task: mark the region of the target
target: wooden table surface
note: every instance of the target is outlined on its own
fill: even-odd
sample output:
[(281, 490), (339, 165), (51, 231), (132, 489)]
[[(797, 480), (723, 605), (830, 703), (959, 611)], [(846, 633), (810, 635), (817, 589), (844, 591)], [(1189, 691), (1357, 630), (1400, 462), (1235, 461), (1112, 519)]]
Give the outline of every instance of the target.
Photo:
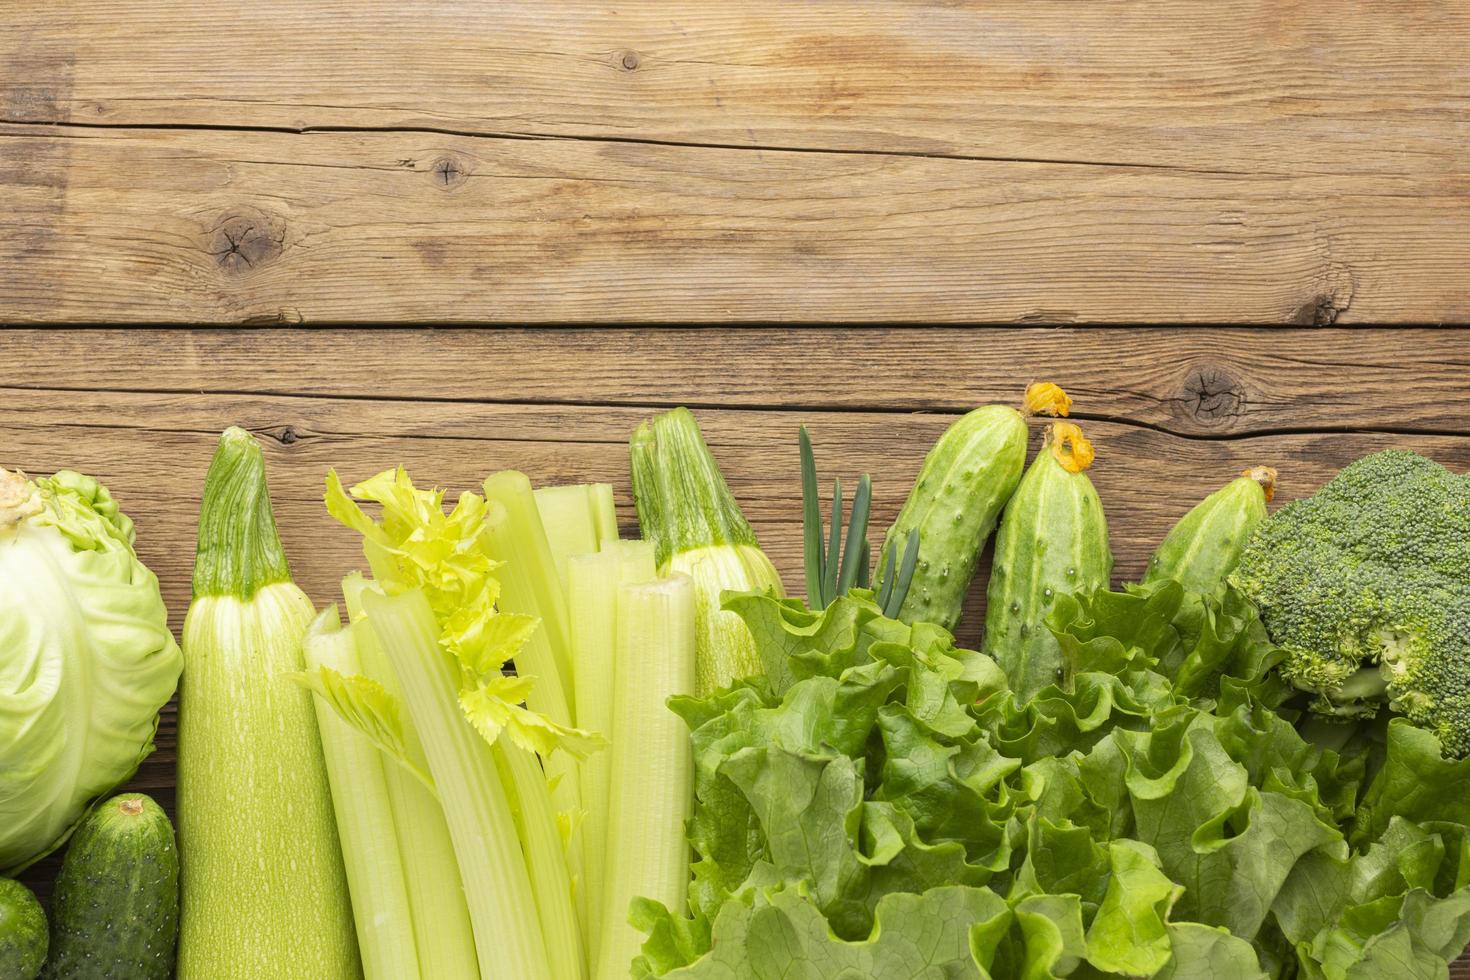
[[(693, 406), (729, 482), (789, 586), (801, 589), (797, 425), (810, 426), (822, 477), (874, 475), (874, 526), (886, 527), (907, 493), (926, 449), (952, 419), (977, 403), (1016, 401), (1026, 382), (1051, 378), (1075, 396), (1074, 414), (1097, 445), (1093, 475), (1108, 515), (1119, 581), (1137, 577), (1157, 540), (1187, 507), (1249, 465), (1268, 464), (1280, 469), (1279, 503), (1311, 492), (1345, 462), (1387, 446), (1411, 447), (1461, 471), (1470, 469), (1470, 352), (1459, 335), (1442, 330), (1248, 329), (837, 329), (807, 328), (640, 330), (623, 329), (372, 331), (287, 330), (23, 332), (0, 335), (0, 465), (44, 474), (68, 465), (103, 479), (137, 523), (139, 554), (159, 575), (176, 630), (187, 607), (198, 499), (218, 431), (239, 423), (262, 437), (282, 535), (298, 580), (318, 604), (334, 601), (339, 578), (361, 564), (354, 535), (328, 518), (321, 503), (324, 473), (332, 465), (350, 482), (403, 462), (419, 482), (470, 490), (495, 469), (522, 468), (538, 483), (611, 481), (625, 532), (634, 533), (625, 440), (636, 423), (662, 406)], [(171, 707), (165, 714), (157, 751), (134, 783), (171, 805), (175, 725)], [(55, 864), (46, 863), (28, 879), (44, 891)], [(979, 619), (972, 609), (960, 637), (974, 643)]]
[(1470, 3), (1342, 0), (724, 0), (575, 2), (103, 0), (6, 0), (0, 22), (0, 321), (345, 322), (941, 321), (1008, 323), (1432, 323), (1470, 320)]

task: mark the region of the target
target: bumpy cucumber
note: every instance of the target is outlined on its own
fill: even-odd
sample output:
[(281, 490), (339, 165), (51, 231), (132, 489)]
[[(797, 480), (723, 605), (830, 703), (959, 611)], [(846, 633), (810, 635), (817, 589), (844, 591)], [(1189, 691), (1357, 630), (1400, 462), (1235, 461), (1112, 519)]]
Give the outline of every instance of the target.
[(12, 980), (35, 980), (47, 955), (48, 941), (46, 920), (42, 907), (36, 898), (24, 885), (9, 879), (0, 879), (0, 976)]
[(1235, 567), (1253, 530), (1267, 515), (1267, 502), (1271, 499), (1277, 474), (1271, 467), (1259, 466), (1244, 470), (1242, 475), (1207, 497), (1187, 513), (1168, 534), (1152, 557), (1142, 583), (1150, 585), (1169, 580), (1176, 580), (1188, 591), (1205, 594), (1215, 592)]
[(120, 977), (132, 980), (164, 980), (173, 974), (178, 923), (179, 864), (173, 829), (166, 815), (149, 796), (128, 792), (106, 801), (83, 820), (72, 840), (57, 881), (52, 918), (51, 953), (43, 975), (46, 980), (101, 980)]
[(1093, 448), (1074, 423), (1058, 423), (1048, 427), (1045, 442), (1005, 508), (997, 538), (987, 597), (985, 649), (1005, 669), (1012, 691), (1025, 700), (1057, 680), (1062, 663), (1060, 648), (1044, 622), (1058, 594), (1083, 593), (1107, 586), (1113, 563), (1104, 513), (1096, 492), (1085, 472), (1093, 458)]
[(954, 631), (982, 549), (995, 526), (997, 518), (1022, 477), (1027, 441), (1027, 425), (1021, 413), (1007, 406), (991, 405), (973, 410), (949, 427), (926, 456), (913, 490), (885, 537), (878, 568), (886, 571), (892, 551), (896, 568), (911, 529), (919, 529), (919, 551), (911, 585), (897, 617), (906, 622), (932, 622)]

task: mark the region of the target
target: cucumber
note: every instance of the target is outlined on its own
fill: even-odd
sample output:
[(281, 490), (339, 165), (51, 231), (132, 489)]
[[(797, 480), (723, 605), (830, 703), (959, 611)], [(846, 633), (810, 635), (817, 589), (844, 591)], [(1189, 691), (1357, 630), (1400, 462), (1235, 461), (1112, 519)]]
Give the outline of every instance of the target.
[(25, 886), (14, 880), (0, 878), (0, 976), (12, 980), (33, 980), (38, 976), (48, 952), (47, 924), (43, 910), (38, 900)]
[(998, 533), (987, 597), (985, 649), (1005, 671), (1012, 691), (1023, 702), (1059, 679), (1062, 663), (1061, 648), (1044, 623), (1058, 594), (1085, 593), (1108, 586), (1113, 563), (1102, 505), (1085, 470), (1091, 465), (1094, 450), (1077, 425), (1057, 423), (1047, 428), (1044, 444), (1006, 506)]
[(919, 530), (919, 552), (912, 580), (897, 617), (904, 622), (933, 622), (953, 632), (959, 624), (962, 610), (981, 552), (1024, 469), (1028, 430), (1023, 414), (1008, 406), (990, 405), (972, 410), (948, 428), (926, 456), (913, 490), (886, 535), (877, 568), (888, 570), (891, 552), (895, 569), (911, 530)]
[(1277, 472), (1270, 467), (1258, 466), (1243, 471), (1242, 475), (1207, 497), (1188, 512), (1170, 531), (1152, 557), (1143, 580), (1144, 585), (1155, 585), (1168, 580), (1178, 581), (1187, 591), (1203, 594), (1214, 593), (1235, 567), (1252, 532), (1267, 515), (1267, 505), (1273, 494)]
[(164, 980), (173, 974), (178, 923), (179, 864), (173, 829), (166, 815), (154, 801), (141, 793), (125, 793), (105, 801), (84, 819), (73, 837), (57, 881), (52, 913), (51, 954), (42, 976), (47, 980), (103, 980), (109, 978), (136, 980)]

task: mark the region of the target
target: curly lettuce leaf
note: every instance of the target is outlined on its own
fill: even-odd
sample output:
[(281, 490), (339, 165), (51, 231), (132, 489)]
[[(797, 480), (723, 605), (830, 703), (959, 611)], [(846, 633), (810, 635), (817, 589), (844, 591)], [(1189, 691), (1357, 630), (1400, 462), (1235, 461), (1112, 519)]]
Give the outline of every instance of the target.
[(1117, 732), (1115, 736), (1129, 761), (1127, 782), (1136, 838), (1157, 850), (1167, 875), (1185, 887), (1177, 908), (1179, 918), (1227, 928), (1237, 935), (1251, 937), (1259, 930), (1292, 865), (1303, 855), (1341, 837), (1336, 828), (1322, 822), (1314, 808), (1299, 800), (1250, 785), (1247, 769), (1231, 759), (1215, 734), (1209, 717), (1184, 710), (1175, 713), (1152, 733)]
[[(725, 598), (754, 634), (769, 676), (672, 704), (692, 730), (698, 799), (688, 832), (695, 851), (690, 918), (646, 902), (633, 913), (649, 937), (636, 976), (807, 977), (907, 976), (1192, 978), (1438, 976), (1470, 937), (1467, 773), (1442, 757), (1431, 735), (1397, 724), (1322, 733), (1300, 719), (1254, 607), (1228, 588), (1204, 597), (1165, 583), (1059, 599), (1049, 622), (1067, 660), (1062, 677), (1027, 702), (1013, 696), (995, 664), (934, 626), (890, 621), (858, 590), (820, 611), (753, 592)], [(928, 915), (938, 894), (971, 897), (962, 950), (952, 934), (943, 957), (875, 959), (878, 948), (939, 925), (905, 918)]]
[(1005, 901), (988, 889), (949, 885), (919, 894), (890, 894), (878, 903), (871, 933), (853, 942), (834, 935), (818, 907), (805, 895), (793, 889), (767, 889), (723, 905), (712, 927), (711, 953), (692, 963), (661, 973), (653, 972), (661, 958), (670, 955), (665, 941), (659, 950), (646, 950), (635, 966), (634, 976), (660, 975), (675, 980), (814, 980), (880, 977), (896, 980), (984, 980), (991, 975), (972, 952), (972, 933), (982, 933), (993, 923), (1009, 924), (1012, 913)]
[(1470, 825), (1470, 758), (1458, 760), (1444, 758), (1440, 741), (1433, 733), (1415, 726), (1402, 719), (1396, 719), (1388, 725), (1386, 758), (1371, 783), (1358, 810), (1352, 834), (1355, 843), (1378, 838), (1396, 815), (1414, 821), (1437, 820)]
[(1255, 950), (1250, 943), (1234, 936), (1226, 929), (1187, 922), (1179, 922), (1168, 925), (1170, 958), (1154, 976), (1158, 980), (1265, 980), (1272, 975), (1264, 970)]

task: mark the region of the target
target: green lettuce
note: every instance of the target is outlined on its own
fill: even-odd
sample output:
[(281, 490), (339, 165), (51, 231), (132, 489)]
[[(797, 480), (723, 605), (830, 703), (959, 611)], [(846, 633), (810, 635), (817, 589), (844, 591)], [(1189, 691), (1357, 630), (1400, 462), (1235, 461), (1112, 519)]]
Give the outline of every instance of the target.
[(867, 591), (855, 590), (819, 611), (763, 593), (728, 594), (724, 605), (745, 620), (767, 673), (704, 696), (672, 703), (690, 729), (695, 761), (695, 809), (687, 830), (695, 854), (687, 908), (638, 902), (632, 920), (649, 935), (633, 974), (640, 977), (1157, 977), (1166, 978), (1439, 976), (1470, 938), (1470, 784), (1427, 733), (1397, 722), (1383, 730), (1321, 731), (1301, 719), (1297, 695), (1274, 671), (1280, 660), (1250, 603), (1231, 590), (1200, 596), (1167, 582), (1058, 600), (1049, 621), (1065, 659), (1058, 681), (1026, 701), (1013, 696), (996, 664), (937, 627), (888, 620)]

